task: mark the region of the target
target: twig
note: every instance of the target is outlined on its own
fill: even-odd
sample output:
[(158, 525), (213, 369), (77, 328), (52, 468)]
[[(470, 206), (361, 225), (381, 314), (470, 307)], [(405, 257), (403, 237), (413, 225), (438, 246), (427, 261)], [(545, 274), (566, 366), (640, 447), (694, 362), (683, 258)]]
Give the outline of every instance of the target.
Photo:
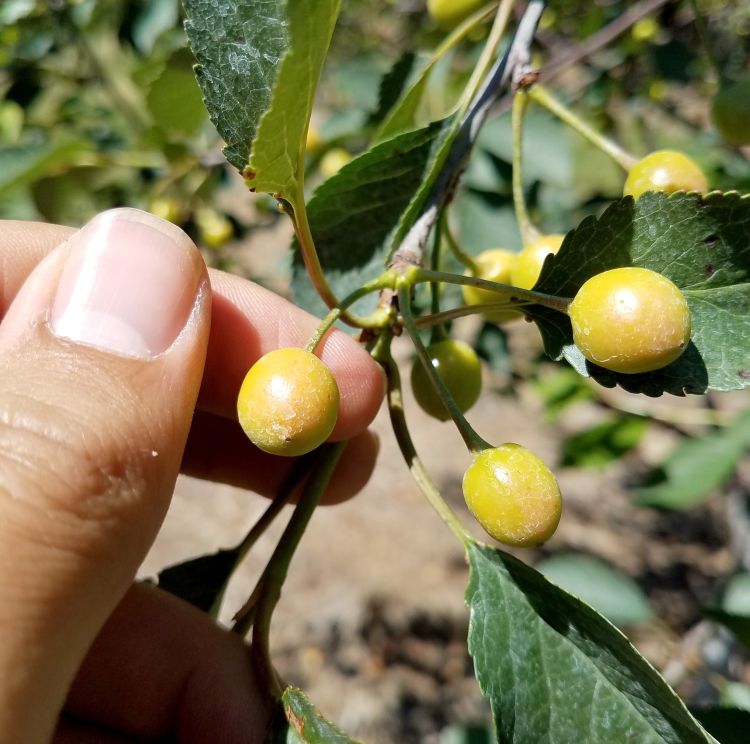
[(530, 58), (530, 50), (539, 20), (546, 6), (546, 0), (530, 0), (509, 47), (501, 58), (495, 62), (468, 108), (452, 145), (444, 167), (436, 182), (421, 214), (407, 234), (393, 257), (391, 267), (396, 268), (420, 264), (429, 235), (435, 224), (441, 208), (454, 192), (482, 126), (486, 120), (493, 105), (519, 71), (527, 68)]

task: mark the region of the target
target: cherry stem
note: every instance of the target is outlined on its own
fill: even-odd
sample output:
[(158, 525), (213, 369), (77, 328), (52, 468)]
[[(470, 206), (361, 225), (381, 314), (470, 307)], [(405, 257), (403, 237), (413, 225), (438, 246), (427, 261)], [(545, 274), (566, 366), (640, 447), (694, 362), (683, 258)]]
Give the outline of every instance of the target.
[(257, 601), (254, 608), (253, 636), (251, 648), (251, 654), (260, 679), (275, 698), (280, 698), (284, 688), (273, 667), (270, 657), (270, 625), (273, 612), (281, 596), (281, 589), (286, 579), (290, 563), (308, 524), (325, 491), (342, 454), (348, 443), (340, 442), (322, 446), (317, 452), (316, 460), (299, 501), (260, 579)]
[(523, 122), (528, 103), (528, 95), (521, 89), (514, 97), (512, 113), (513, 160), (512, 165), (512, 185), (514, 208), (522, 241), (524, 245), (528, 244), (541, 237), (541, 233), (535, 228), (529, 216), (527, 211), (522, 179), (522, 166)]
[(420, 331), (452, 320), (477, 314), (491, 313), (508, 309), (521, 309), (531, 303), (519, 302), (495, 302), (493, 303), (483, 303), (475, 305), (465, 305), (452, 309), (419, 317), (415, 319), (415, 325)]
[[(360, 299), (370, 294), (395, 285), (397, 275), (392, 271), (386, 271), (374, 280), (363, 285), (343, 299), (339, 306), (332, 309), (321, 322), (305, 348), (308, 352), (313, 353), (328, 332), (338, 319), (343, 319), (347, 308)], [(353, 315), (348, 316), (357, 321), (357, 327), (364, 328), (379, 328), (384, 326), (390, 318), (390, 311), (385, 308), (378, 308), (370, 316), (364, 317)]]
[(405, 281), (399, 288), (398, 292), (399, 308), (407, 330), (415, 348), (416, 353), (441, 400), (447, 409), (467, 447), (473, 453), (477, 453), (486, 449), (492, 448), (471, 426), (463, 415), (435, 367), (419, 335), (410, 306), (410, 298), (411, 288)]
[(595, 146), (614, 160), (627, 172), (639, 161), (610, 139), (597, 132), (548, 91), (545, 87), (538, 83), (527, 89), (528, 95), (532, 100), (546, 108), (561, 120), (580, 134)]
[[(440, 211), (436, 228), (434, 231), (433, 246), (431, 257), (431, 268), (436, 271), (440, 269), (443, 231), (444, 224), (446, 220), (446, 211), (444, 206)], [(431, 304), (431, 310), (433, 314), (440, 314), (440, 285), (436, 282), (430, 282)], [(442, 324), (435, 324), (432, 328), (430, 343), (436, 343), (448, 337)]]
[(528, 304), (537, 304), (557, 311), (566, 314), (571, 301), (570, 299), (547, 294), (487, 280), (476, 277), (433, 271), (425, 269), (417, 269), (410, 276), (410, 282), (415, 283), (430, 281), (438, 281), (453, 284), (471, 286), (495, 292), (504, 295), (508, 306), (514, 306), (521, 303)]
[(450, 249), (454, 256), (475, 275), (480, 273), (479, 267), (474, 259), (462, 249), (451, 230), (446, 218), (443, 227), (443, 234)]
[(386, 374), (387, 386), (387, 401), (390, 418), (396, 441), (418, 487), (434, 510), (463, 545), (468, 547), (472, 539), (459, 519), (442, 497), (438, 488), (429, 475), (414, 446), (407, 423), (404, 408), (400, 373), (397, 365), (391, 355), (389, 345), (390, 339), (381, 338), (384, 343), (373, 351), (373, 356), (382, 366)]

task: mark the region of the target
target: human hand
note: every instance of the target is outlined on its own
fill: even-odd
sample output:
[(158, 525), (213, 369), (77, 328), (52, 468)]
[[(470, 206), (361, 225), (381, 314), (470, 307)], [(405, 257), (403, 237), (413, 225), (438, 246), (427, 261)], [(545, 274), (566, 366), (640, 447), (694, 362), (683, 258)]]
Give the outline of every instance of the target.
[[(252, 448), (235, 421), (235, 398), (247, 367), (272, 348), (305, 344), (318, 321), (275, 295), (241, 278), (206, 270), (197, 250), (179, 228), (137, 210), (114, 210), (100, 215), (80, 231), (34, 223), (0, 222), (0, 694), (0, 742), (157, 742), (259, 742), (268, 716), (239, 638), (223, 631), (196, 610), (156, 589), (131, 585), (136, 571), (155, 537), (169, 503), (178, 471), (271, 494), (286, 477), (290, 463)], [(325, 498), (333, 503), (358, 491), (370, 475), (378, 444), (365, 430), (380, 405), (384, 389), (379, 368), (360, 347), (343, 333), (334, 332), (322, 343), (321, 356), (334, 373), (342, 393), (340, 414), (332, 439), (352, 439)]]

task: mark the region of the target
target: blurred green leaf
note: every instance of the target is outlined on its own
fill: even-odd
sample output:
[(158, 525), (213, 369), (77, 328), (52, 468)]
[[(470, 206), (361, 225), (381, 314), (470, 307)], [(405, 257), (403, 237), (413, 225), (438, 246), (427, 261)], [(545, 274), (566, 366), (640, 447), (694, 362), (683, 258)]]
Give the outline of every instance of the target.
[(648, 418), (637, 416), (620, 416), (612, 420), (602, 422), (566, 438), (562, 444), (561, 465), (571, 467), (601, 467), (619, 458), (637, 446), (649, 425)]
[(90, 145), (79, 139), (51, 140), (43, 143), (0, 148), (0, 197), (10, 191), (33, 181), (44, 175), (63, 171), (79, 162), (82, 156), (90, 151)]
[(501, 247), (516, 251), (521, 249), (521, 242), (514, 211), (510, 198), (489, 193), (466, 190), (461, 192), (457, 198), (454, 209), (458, 212), (459, 236), (462, 248), (474, 256), (485, 249)]
[(730, 479), (735, 470), (737, 461), (750, 445), (750, 413), (745, 413), (737, 417), (732, 426), (700, 437), (686, 439), (676, 446), (664, 463), (648, 475), (643, 486), (636, 491), (636, 500), (638, 504), (662, 508), (679, 509), (691, 507), (703, 501)]
[(475, 344), (478, 355), (487, 362), (490, 368), (497, 374), (506, 375), (512, 373), (512, 356), (508, 346), (507, 333), (495, 323), (484, 323)]
[(621, 626), (636, 625), (647, 621), (653, 616), (647, 598), (641, 589), (632, 579), (598, 559), (583, 555), (569, 554), (559, 554), (538, 563), (536, 569), (545, 576), (548, 580), (587, 603), (613, 623)]
[(566, 367), (559, 367), (554, 373), (535, 378), (532, 382), (534, 388), (541, 398), (545, 406), (545, 414), (549, 421), (554, 421), (564, 409), (578, 401), (594, 399), (596, 396), (584, 379), (575, 371)]
[(720, 606), (723, 610), (733, 614), (750, 616), (750, 573), (744, 572), (736, 574), (730, 578), (724, 587), (721, 593)]
[(750, 385), (750, 371), (747, 364), (750, 340), (745, 321), (750, 312), (750, 198), (733, 193), (725, 194), (713, 193), (703, 197), (681, 193), (668, 196), (658, 193), (646, 193), (635, 202), (629, 197), (613, 203), (600, 218), (588, 218), (568, 234), (559, 253), (547, 260), (535, 290), (571, 298), (587, 279), (607, 269), (624, 266), (641, 266), (664, 274), (684, 291), (692, 316), (692, 340), (686, 351), (677, 361), (656, 372), (626, 375), (613, 373), (587, 362), (572, 342), (572, 332), (569, 321), (563, 314), (535, 306), (528, 309), (540, 327), (548, 354), (556, 360), (564, 356), (575, 369), (607, 386), (618, 384), (627, 390), (655, 396), (667, 392), (679, 395), (716, 390), (742, 389)]
[(724, 681), (720, 686), (720, 700), (722, 706), (750, 711), (750, 685), (737, 682)]
[(179, 18), (179, 0), (148, 0), (133, 22), (132, 36), (136, 48), (145, 55), (151, 54), (157, 39), (163, 33), (175, 27)]
[(187, 56), (182, 52), (178, 52), (170, 60), (159, 76), (152, 82), (146, 98), (148, 109), (156, 125), (166, 132), (179, 133), (187, 136), (195, 134), (199, 130), (206, 119), (206, 113), (200, 89), (190, 66), (185, 64)]
[(506, 553), (472, 543), (468, 547), (471, 575), (466, 598), (470, 608), (469, 647), (481, 689), (491, 702), (499, 742), (534, 744), (541, 742), (637, 742), (641, 744), (682, 744), (712, 741), (689, 713), (680, 699), (616, 628), (587, 605), (548, 582), (543, 576)]
[(750, 650), (750, 616), (736, 615), (719, 608), (709, 608), (703, 608), (703, 613), (705, 617), (729, 629), (734, 635), (739, 643)]

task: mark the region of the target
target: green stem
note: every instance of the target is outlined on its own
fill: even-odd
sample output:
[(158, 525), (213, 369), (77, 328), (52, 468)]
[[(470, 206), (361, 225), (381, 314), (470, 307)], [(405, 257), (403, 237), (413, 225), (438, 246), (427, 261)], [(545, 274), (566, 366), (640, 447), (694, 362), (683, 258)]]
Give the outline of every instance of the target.
[(481, 438), (464, 417), (434, 366), (430, 357), (419, 336), (419, 332), (415, 324), (410, 305), (410, 296), (411, 288), (404, 282), (399, 288), (398, 293), (399, 307), (404, 323), (414, 345), (416, 353), (424, 367), (427, 374), (448, 411), (469, 450), (473, 453), (477, 453), (486, 449), (492, 449), (491, 445)]
[(458, 104), (458, 119), (463, 117), (486, 77), (495, 57), (497, 48), (506, 30), (514, 5), (515, 0), (500, 0), (496, 16), (492, 27), (479, 59), (473, 71), (472, 75)]
[[(338, 319), (342, 317), (348, 307), (363, 297), (373, 293), (395, 285), (396, 277), (395, 272), (386, 271), (379, 277), (354, 291), (343, 300), (338, 307), (333, 308), (321, 322), (305, 348), (309, 352), (313, 353), (326, 334)], [(357, 327), (364, 328), (376, 328), (383, 327), (388, 321), (390, 314), (389, 309), (379, 308), (372, 315), (365, 317), (350, 315), (349, 317), (357, 322)]]
[(609, 156), (627, 172), (633, 167), (638, 160), (608, 138), (597, 132), (557, 99), (543, 86), (538, 83), (528, 89), (528, 94), (531, 99), (548, 109), (552, 113), (584, 137), (592, 144)]
[(261, 578), (258, 600), (254, 611), (253, 636), (251, 652), (260, 679), (276, 698), (280, 697), (283, 690), (270, 658), (270, 625), (273, 612), (281, 595), (281, 589), (286, 579), (291, 561), (313, 513), (318, 505), (348, 442), (340, 442), (321, 446), (317, 453), (317, 460), (293, 514)]
[[(436, 271), (440, 269), (443, 228), (446, 218), (446, 213), (445, 208), (442, 208), (439, 215), (437, 225), (434, 231), (433, 244), (433, 249), (431, 255), (431, 268)], [(436, 282), (430, 282), (431, 302), (431, 312), (435, 314), (440, 314), (440, 284)], [(439, 342), (447, 338), (446, 331), (442, 324), (437, 324), (432, 327), (430, 342), (431, 344)]]
[(571, 300), (535, 291), (486, 280), (476, 277), (433, 271), (425, 269), (416, 269), (410, 276), (411, 283), (419, 283), (429, 281), (436, 281), (468, 286), (472, 286), (505, 295), (510, 307), (522, 303), (531, 303), (540, 305), (557, 311), (566, 314)]
[(478, 314), (491, 313), (507, 309), (521, 309), (531, 303), (519, 302), (509, 303), (497, 302), (495, 303), (483, 303), (475, 305), (464, 305), (453, 309), (440, 312), (419, 317), (415, 319), (415, 326), (420, 330), (422, 330), (460, 318)]
[(392, 357), (387, 342), (374, 356), (381, 364), (385, 370), (387, 382), (387, 397), (390, 419), (397, 443), (418, 486), (430, 505), (463, 545), (468, 547), (472, 539), (461, 522), (442, 497), (439, 490), (427, 472), (415, 449), (407, 424), (404, 410), (400, 374), (397, 365)]
[(474, 259), (468, 254), (462, 250), (451, 230), (446, 219), (443, 229), (443, 233), (447, 241), (449, 248), (458, 261), (464, 265), (475, 275), (481, 274), (479, 267)]
[(527, 211), (522, 180), (522, 162), (523, 122), (528, 103), (528, 96), (522, 89), (515, 94), (513, 101), (512, 116), (513, 154), (512, 173), (512, 180), (514, 208), (523, 244), (527, 245), (541, 237), (541, 233), (533, 226)]
[(315, 245), (309, 224), (304, 195), (304, 180), (297, 179), (297, 189), (294, 195), (294, 201), (291, 205), (291, 215), (301, 255), (307, 272), (313, 286), (325, 304), (331, 309), (338, 307), (339, 303), (324, 274)]

